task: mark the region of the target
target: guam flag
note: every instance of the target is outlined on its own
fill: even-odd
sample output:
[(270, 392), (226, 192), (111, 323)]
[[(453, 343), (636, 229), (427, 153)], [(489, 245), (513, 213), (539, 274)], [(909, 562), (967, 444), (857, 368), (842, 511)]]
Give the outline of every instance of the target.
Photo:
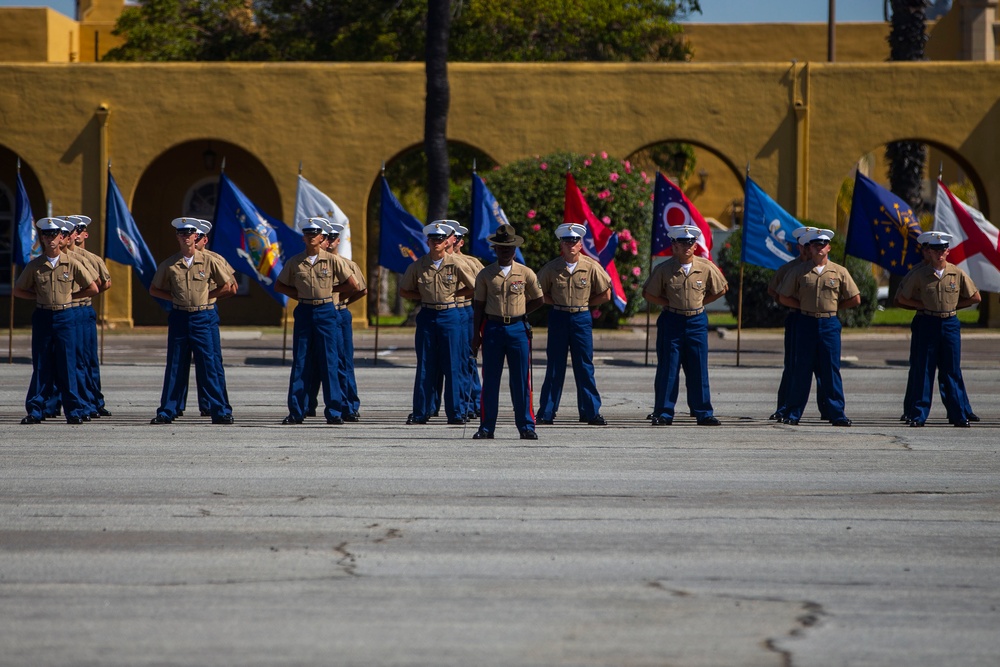
[(917, 247), (917, 238), (922, 231), (910, 206), (899, 197), (866, 177), (858, 171), (856, 175), (846, 243), (846, 253), (874, 263), (897, 275), (903, 276), (922, 261), (922, 256)]
[[(494, 233), (500, 224), (510, 224), (504, 211), (486, 185), (484, 179), (474, 172), (472, 178), (472, 210), (470, 235), (471, 239), (471, 253), (479, 257), (496, 259), (496, 254), (486, 238)], [(515, 260), (522, 264), (526, 263), (519, 247), (515, 252)]]
[(405, 210), (393, 194), (384, 176), (381, 179), (380, 232), (378, 264), (396, 273), (404, 273), (411, 264), (430, 250), (423, 232), (423, 226), (418, 219)]
[(282, 269), (285, 258), (302, 251), (304, 244), (294, 231), (281, 221), (270, 217), (259, 210), (223, 173), (220, 177), (218, 198), (210, 247), (228, 261), (234, 269), (252, 276), (264, 290), (283, 306), (287, 305), (287, 297), (275, 291), (274, 284)]
[(586, 202), (571, 173), (567, 173), (566, 180), (564, 223), (584, 224), (588, 230), (583, 242), (583, 253), (599, 262), (611, 277), (612, 291), (612, 299), (619, 310), (624, 312), (627, 304), (627, 298), (614, 262), (614, 256), (618, 246), (618, 236), (594, 215)]
[(684, 225), (695, 225), (703, 232), (696, 242), (695, 255), (711, 260), (712, 238), (710, 227), (697, 209), (677, 186), (664, 177), (661, 173), (657, 171), (654, 198), (654, 207), (651, 252), (653, 256), (668, 256), (672, 254), (671, 241), (666, 230), (671, 226)]

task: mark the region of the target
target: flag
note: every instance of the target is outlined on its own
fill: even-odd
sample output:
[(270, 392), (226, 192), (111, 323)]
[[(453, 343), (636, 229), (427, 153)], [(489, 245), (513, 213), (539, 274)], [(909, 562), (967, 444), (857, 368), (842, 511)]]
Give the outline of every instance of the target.
[(713, 240), (710, 227), (698, 210), (676, 185), (657, 172), (654, 199), (653, 229), (651, 249), (652, 256), (668, 256), (672, 255), (671, 244), (667, 231), (670, 226), (687, 225), (695, 225), (703, 232), (696, 242), (695, 255), (711, 260)]
[(587, 228), (587, 233), (583, 241), (583, 253), (600, 263), (610, 276), (612, 288), (612, 299), (616, 307), (624, 313), (627, 303), (627, 298), (614, 262), (614, 256), (618, 246), (618, 235), (595, 216), (587, 204), (571, 173), (567, 173), (564, 214), (564, 223), (584, 224)]
[(292, 223), (294, 228), (299, 220), (314, 217), (323, 217), (333, 222), (341, 224), (344, 228), (340, 235), (340, 243), (337, 252), (341, 257), (352, 260), (351, 236), (348, 218), (331, 198), (325, 194), (299, 174), (296, 200), (295, 215)]
[(846, 253), (879, 265), (896, 275), (904, 275), (923, 260), (917, 246), (917, 238), (922, 231), (909, 205), (899, 197), (866, 177), (859, 170), (856, 174), (846, 244)]
[(953, 236), (947, 260), (958, 266), (967, 273), (979, 289), (990, 292), (1000, 292), (1000, 230), (985, 219), (981, 212), (961, 201), (939, 180), (935, 210), (934, 230), (945, 232)]
[(393, 194), (384, 176), (381, 179), (380, 231), (378, 264), (396, 273), (405, 273), (408, 266), (430, 250), (423, 232), (423, 226), (420, 221), (405, 210)]
[[(142, 236), (112, 175), (109, 166), (108, 171), (108, 187), (106, 195), (105, 250), (105, 258), (130, 267), (131, 265), (141, 283), (148, 292), (157, 269), (157, 265), (153, 256)], [(170, 303), (161, 299), (154, 299), (165, 310), (170, 310)]]
[(746, 182), (743, 219), (741, 261), (773, 270), (798, 257), (797, 241), (792, 237), (792, 232), (802, 225), (772, 199), (753, 181), (748, 177)]
[(12, 244), (12, 257), (14, 264), (23, 268), (34, 258), (41, 254), (41, 249), (34, 223), (34, 219), (23, 181), (18, 169), (16, 180), (15, 214)]
[[(486, 238), (494, 233), (500, 224), (510, 224), (506, 215), (482, 178), (474, 172), (472, 179), (472, 186), (471, 247), (470, 252), (474, 255), (485, 258), (496, 259), (496, 254)], [(515, 252), (515, 260), (522, 264), (526, 264), (519, 247)]]
[(228, 261), (234, 269), (252, 276), (264, 290), (283, 306), (287, 305), (287, 297), (275, 291), (274, 286), (286, 258), (304, 250), (304, 243), (298, 235), (281, 221), (268, 216), (258, 209), (223, 172), (220, 177), (212, 237), (209, 247)]

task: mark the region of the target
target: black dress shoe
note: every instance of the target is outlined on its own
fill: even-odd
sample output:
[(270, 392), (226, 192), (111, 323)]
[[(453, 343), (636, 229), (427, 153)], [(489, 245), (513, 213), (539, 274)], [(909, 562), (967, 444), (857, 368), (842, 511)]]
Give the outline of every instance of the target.
[(908, 415), (904, 414), (900, 416), (899, 421), (903, 422), (907, 422), (911, 421), (910, 417)]
[(305, 411), (304, 416), (309, 417), (316, 417), (317, 413), (315, 408), (313, 408)]
[(654, 413), (650, 413), (646, 415), (646, 420), (653, 420), (655, 416)]
[(98, 414), (103, 417), (107, 417), (112, 416), (112, 413), (104, 407), (100, 407), (97, 411)]
[(418, 417), (411, 413), (408, 417), (406, 421), (406, 425), (424, 425), (428, 423), (428, 417)]
[(780, 411), (776, 411), (767, 419), (780, 422), (783, 420), (783, 415)]
[(585, 416), (581, 415), (580, 415), (578, 419), (578, 421), (582, 423), (586, 423), (589, 421)]
[(588, 421), (587, 420), (588, 425), (597, 426), (607, 426), (607, 421), (602, 415), (598, 415)]
[(831, 424), (836, 427), (851, 427), (853, 423), (849, 418), (844, 417), (842, 418), (838, 418), (831, 421)]
[(454, 418), (449, 418), (446, 422), (450, 425), (463, 425), (467, 423), (466, 418), (462, 417), (458, 417)]
[(343, 418), (339, 416), (334, 416), (326, 418), (326, 423), (329, 425), (342, 425), (344, 422)]
[(212, 424), (225, 425), (230, 425), (234, 423), (234, 418), (232, 414), (228, 414), (224, 415), (217, 416), (212, 418)]
[(520, 439), (525, 440), (537, 440), (538, 438), (537, 434), (534, 430), (530, 429), (526, 429), (520, 432)]
[(980, 417), (974, 413), (971, 412), (967, 415), (968, 421), (973, 422), (980, 422)]
[(667, 426), (672, 425), (672, 418), (670, 418), (659, 416), (654, 416), (651, 420), (651, 425), (656, 426)]
[(483, 429), (479, 429), (471, 438), (478, 440), (483, 439), (494, 439), (494, 434)]
[(76, 417), (66, 417), (66, 423), (72, 425), (81, 425), (86, 418)]
[(154, 424), (158, 425), (163, 424), (168, 424), (172, 423), (172, 419), (159, 414), (153, 418), (150, 422), (150, 424)]
[[(81, 417), (75, 418), (79, 420), (80, 421), (76, 423), (90, 422), (91, 418), (89, 414), (86, 414)], [(67, 422), (69, 423), (69, 418), (67, 418)]]
[(360, 416), (356, 413), (351, 413), (343, 416), (343, 420), (346, 422), (350, 422), (355, 423), (360, 421)]
[(718, 426), (721, 424), (719, 419), (713, 416), (709, 416), (697, 420), (697, 424), (700, 426)]
[(29, 415), (23, 418), (20, 423), (24, 425), (40, 424), (43, 420)]
[(89, 416), (90, 420), (99, 419), (101, 416), (99, 412), (95, 411), (89, 414)]
[(184, 410), (178, 410), (176, 414), (176, 417), (182, 417), (184, 413)]
[(211, 416), (211, 412), (206, 410), (199, 410), (201, 418), (202, 417), (209, 417)]
[(953, 422), (953, 426), (963, 428), (967, 428), (971, 427), (970, 420), (966, 419), (967, 420), (962, 420)]
[(792, 419), (785, 417), (787, 418), (783, 418), (781, 423), (788, 425), (792, 425), (794, 426), (799, 424), (799, 420), (797, 419)]
[(303, 420), (301, 419), (297, 419), (291, 415), (287, 415), (282, 421), (282, 425), (290, 425), (301, 424)]
[(552, 419), (536, 419), (536, 425), (553, 425), (553, 422), (554, 423)]
[(907, 424), (911, 427), (924, 427), (925, 425), (926, 424), (922, 421), (918, 420), (909, 420)]

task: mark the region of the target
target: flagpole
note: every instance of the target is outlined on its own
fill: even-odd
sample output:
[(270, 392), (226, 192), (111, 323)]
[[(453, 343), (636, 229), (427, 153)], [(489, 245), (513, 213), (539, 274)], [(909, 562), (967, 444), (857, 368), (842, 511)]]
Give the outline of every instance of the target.
[[(104, 362), (105, 331), (107, 320), (107, 300), (106, 296), (102, 296), (100, 302), (100, 318), (101, 322), (100, 335), (100, 344), (99, 361), (102, 366)], [(109, 183), (106, 179), (105, 184), (104, 229), (100, 239), (101, 243), (101, 253), (104, 258), (106, 264), (107, 244), (107, 190)], [(107, 170), (106, 175), (110, 173), (112, 162), (109, 156), (107, 164)]]
[[(15, 284), (15, 270), (16, 260), (12, 255), (10, 269), (10, 282), (11, 288), (9, 310), (8, 358), (8, 364), (13, 364), (13, 342), (14, 302), (15, 298), (13, 293), (13, 289)], [(10, 248), (20, 247), (20, 244), (15, 244), (16, 235), (20, 231), (18, 230), (20, 220), (14, 219), (11, 225), (11, 235)], [(18, 155), (17, 160), (17, 175), (20, 176), (20, 159)]]
[(282, 365), (284, 366), (286, 362), (287, 348), (288, 320), (288, 303), (287, 300), (283, 310), (283, 335), (282, 358)]
[[(736, 366), (739, 367), (741, 359), (741, 342), (742, 322), (744, 283), (744, 261), (743, 263), (746, 223), (745, 218), (742, 222), (741, 237), (741, 255), (739, 285), (737, 316), (737, 336), (736, 359)], [(748, 161), (746, 167), (746, 174), (744, 188), (744, 218), (746, 209), (746, 185), (749, 179), (750, 171), (750, 162)]]
[[(379, 263), (377, 271), (377, 285), (375, 305), (375, 338), (373, 354), (373, 366), (377, 366), (379, 347), (380, 315), (380, 306), (382, 287), (382, 267)], [(384, 181), (385, 177), (385, 161), (383, 160), (381, 164), (380, 178)], [(380, 218), (384, 215), (380, 205)], [(380, 219), (380, 238), (382, 232)]]

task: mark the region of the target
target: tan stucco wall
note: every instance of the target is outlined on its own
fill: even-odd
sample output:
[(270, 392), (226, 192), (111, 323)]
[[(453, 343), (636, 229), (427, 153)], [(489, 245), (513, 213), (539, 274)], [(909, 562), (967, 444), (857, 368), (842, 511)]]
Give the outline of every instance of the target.
[[(919, 139), (953, 151), (981, 187), (980, 205), (989, 216), (991, 203), (1000, 201), (1000, 155), (996, 150), (1000, 120), (1000, 65), (963, 63), (791, 65), (779, 64), (642, 64), (451, 64), (452, 103), (448, 138), (478, 147), (500, 163), (561, 149), (626, 156), (648, 145), (669, 140), (689, 141), (714, 152), (739, 180), (748, 161), (755, 180), (792, 213), (832, 222), (839, 185), (859, 157), (892, 140)], [(109, 106), (108, 145), (116, 178), (131, 205), (141, 178), (155, 161), (174, 146), (208, 140), (239, 147), (244, 157), (226, 171), (244, 169), (249, 182), (234, 178), (253, 198), (255, 187), (273, 183), (280, 200), (268, 213), (286, 217), (294, 204), (297, 164), (303, 160), (306, 178), (335, 197), (351, 220), (356, 259), (364, 265), (365, 206), (382, 162), (422, 141), (424, 73), (422, 64), (77, 64), (73, 65), (0, 65), (0, 117), (5, 118), (4, 147), (21, 155), (59, 212), (80, 211), (102, 220), (104, 155), (99, 147), (100, 127), (95, 111), (102, 102)], [(138, 220), (144, 229), (165, 225), (176, 212), (164, 211), (153, 219)], [(176, 164), (176, 170), (204, 170), (200, 164)], [(52, 111), (41, 121), (36, 110), (43, 105)], [(153, 250), (163, 260), (166, 249)]]
[(0, 8), (0, 62), (74, 62), (78, 59), (79, 49), (79, 27), (75, 21), (52, 9), (42, 7)]
[[(684, 36), (694, 49), (693, 62), (788, 62), (792, 60), (822, 62), (827, 60), (827, 23), (723, 24), (684, 23)], [(890, 28), (887, 23), (843, 23), (835, 26), (836, 61), (841, 62), (880, 62), (889, 59), (889, 49), (886, 39)]]

